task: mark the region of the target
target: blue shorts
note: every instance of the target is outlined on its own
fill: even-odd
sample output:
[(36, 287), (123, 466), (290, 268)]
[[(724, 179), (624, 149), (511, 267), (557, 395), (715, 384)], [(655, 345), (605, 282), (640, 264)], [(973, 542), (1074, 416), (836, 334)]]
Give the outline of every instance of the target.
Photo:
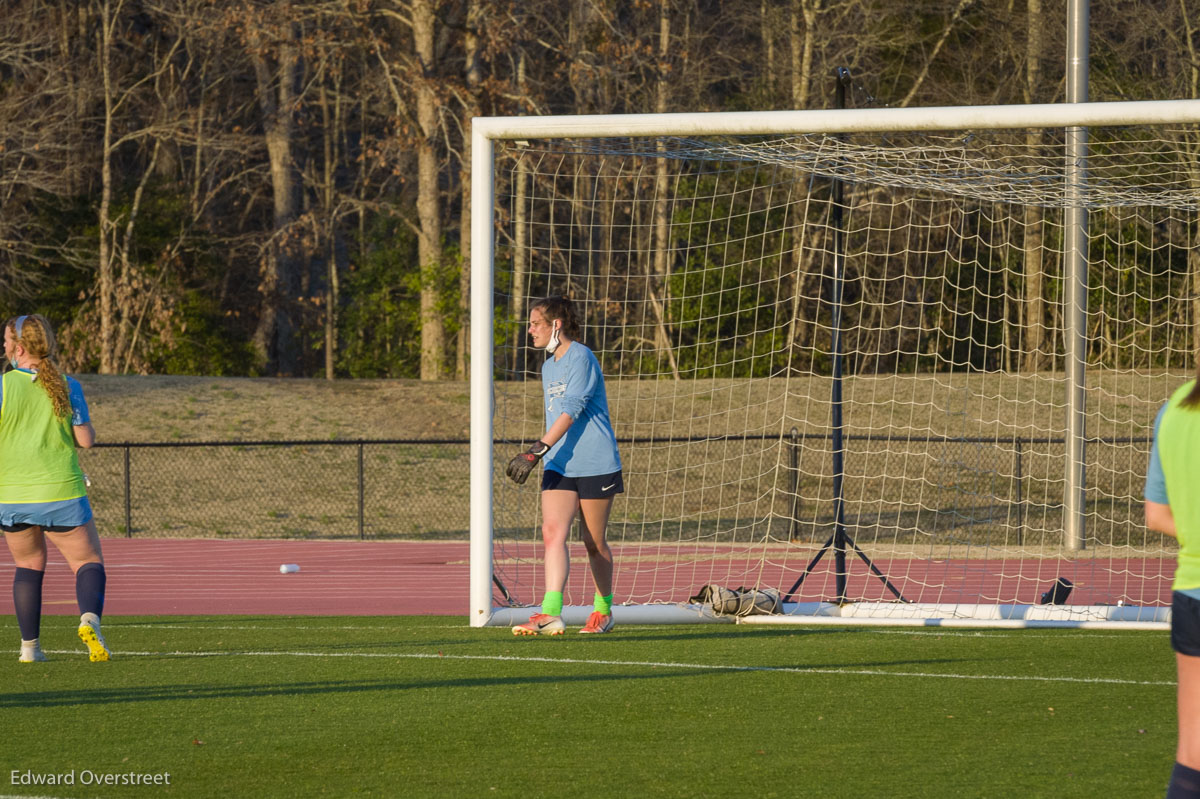
[(610, 474), (593, 476), (569, 477), (550, 470), (544, 470), (541, 485), (541, 491), (554, 490), (563, 490), (576, 492), (580, 499), (600, 499), (609, 498), (624, 492), (622, 473), (620, 470)]
[(34, 503), (0, 503), (0, 529), (11, 532), (22, 530), (32, 526), (39, 526), (52, 531), (67, 530), (84, 525), (93, 518), (93, 513), (87, 495), (78, 498), (54, 502)]
[(1174, 591), (1172, 595), (1171, 642), (1173, 649), (1180, 654), (1191, 656), (1200, 656), (1200, 600), (1180, 591)]

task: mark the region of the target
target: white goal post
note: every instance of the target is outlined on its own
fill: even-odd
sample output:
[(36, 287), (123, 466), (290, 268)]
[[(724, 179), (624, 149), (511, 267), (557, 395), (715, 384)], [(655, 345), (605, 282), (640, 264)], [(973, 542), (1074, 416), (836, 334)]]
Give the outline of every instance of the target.
[[(547, 294), (569, 294), (583, 310), (584, 340), (602, 361), (628, 489), (616, 502), (609, 536), (616, 555), (617, 624), (731, 620), (688, 598), (706, 584), (776, 589), (784, 597), (783, 614), (744, 617), (741, 622), (1165, 628), (1174, 545), (1140, 526), (1141, 490), (1154, 414), (1173, 388), (1194, 374), (1200, 326), (1192, 285), (1200, 279), (1200, 100), (1042, 105), (551, 117), (475, 118), (472, 125), (471, 278), (470, 625), (507, 625), (526, 620), (542, 591), (537, 480), (518, 488), (504, 479), (503, 463), (543, 431), (540, 376), (524, 335), (528, 303)], [(565, 621), (581, 624), (592, 595), (582, 548), (573, 551)], [(1083, 263), (1071, 265), (1070, 210), (1089, 218)], [(1068, 159), (1066, 141), (1086, 128), (1092, 152)]]

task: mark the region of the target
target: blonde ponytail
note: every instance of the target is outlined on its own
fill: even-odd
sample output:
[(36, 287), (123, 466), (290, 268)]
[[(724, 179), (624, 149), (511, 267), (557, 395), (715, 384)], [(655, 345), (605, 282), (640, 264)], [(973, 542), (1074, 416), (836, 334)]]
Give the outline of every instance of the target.
[(17, 318), (11, 324), (14, 340), (21, 345), (35, 362), (37, 373), (37, 379), (51, 400), (55, 416), (61, 419), (71, 416), (71, 409), (67, 384), (55, 361), (56, 351), (56, 341), (50, 323), (40, 313)]

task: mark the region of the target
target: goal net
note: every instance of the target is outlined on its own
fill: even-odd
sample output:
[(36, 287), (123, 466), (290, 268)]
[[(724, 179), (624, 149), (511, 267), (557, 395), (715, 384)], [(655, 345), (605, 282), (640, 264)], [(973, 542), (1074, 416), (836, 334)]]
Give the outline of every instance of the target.
[[(472, 624), (523, 622), (544, 593), (538, 480), (517, 487), (504, 477), (504, 464), (545, 430), (540, 375), (544, 353), (529, 348), (528, 306), (545, 295), (568, 294), (582, 315), (583, 338), (603, 367), (627, 490), (616, 500), (607, 534), (616, 562), (617, 621), (694, 621), (724, 618), (696, 598), (704, 586), (775, 589), (784, 613), (751, 619), (837, 623), (1072, 625), (1166, 623), (1175, 543), (1144, 527), (1142, 494), (1155, 414), (1174, 388), (1194, 375), (1200, 330), (1196, 295), (1200, 281), (1200, 102), (985, 108), (476, 120), (472, 344)], [(586, 616), (593, 592), (583, 545), (572, 535), (567, 622)], [(1086, 160), (1066, 157), (1071, 127), (1087, 125)], [(1072, 236), (1084, 233), (1082, 257), (1072, 255)]]

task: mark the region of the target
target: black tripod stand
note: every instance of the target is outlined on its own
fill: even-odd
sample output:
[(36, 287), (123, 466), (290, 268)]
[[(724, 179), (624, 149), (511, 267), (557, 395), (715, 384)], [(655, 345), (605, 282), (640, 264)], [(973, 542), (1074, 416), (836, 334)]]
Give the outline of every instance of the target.
[[(835, 176), (832, 182), (832, 221), (834, 232), (834, 260), (831, 290), (832, 366), (832, 379), (831, 416), (833, 456), (833, 488), (835, 507), (835, 530), (784, 597), (788, 602), (827, 551), (834, 549), (837, 597), (834, 601), (840, 605), (849, 601), (846, 595), (846, 554), (849, 547), (867, 564), (870, 569), (901, 602), (908, 602), (846, 532), (844, 513), (844, 429), (842, 401), (842, 310), (845, 263), (844, 182)], [(850, 82), (850, 73), (846, 67), (837, 67), (834, 72), (837, 81), (836, 94), (836, 108), (845, 109), (845, 91)]]

